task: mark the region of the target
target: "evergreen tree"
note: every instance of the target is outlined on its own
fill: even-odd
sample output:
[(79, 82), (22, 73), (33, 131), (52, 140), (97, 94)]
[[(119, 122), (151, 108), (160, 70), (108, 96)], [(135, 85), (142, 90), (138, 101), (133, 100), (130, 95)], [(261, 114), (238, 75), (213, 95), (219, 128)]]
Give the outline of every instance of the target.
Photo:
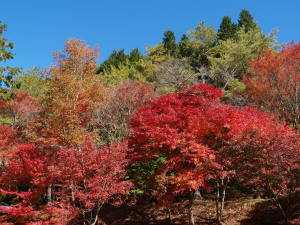
[(254, 17), (252, 16), (248, 10), (244, 9), (242, 9), (242, 12), (241, 10), (238, 22), (238, 26), (240, 27), (244, 27), (246, 32), (250, 31), (251, 30), (256, 27), (257, 27), (257, 25), (254, 21)]
[[(7, 28), (7, 26), (6, 24), (2, 24), (0, 20), (0, 61), (2, 61), (4, 62), (13, 58), (15, 54), (10, 51), (10, 50), (14, 48), (14, 44), (10, 42), (7, 41), (9, 40), (3, 37), (3, 32), (5, 32)], [(5, 67), (0, 67), (0, 86), (1, 86), (3, 82), (6, 86), (11, 87), (13, 84), (13, 78), (20, 70), (19, 68)]]
[(120, 49), (119, 51), (113, 50), (112, 54), (109, 57), (109, 58), (104, 61), (99, 67), (97, 72), (100, 74), (102, 74), (106, 72), (111, 72), (112, 67), (118, 68), (123, 65), (129, 60), (129, 56), (124, 53), (124, 49)]
[(234, 38), (238, 29), (238, 25), (233, 23), (232, 22), (230, 17), (228, 16), (224, 16), (220, 25), (220, 27), (218, 31), (218, 39), (219, 41), (222, 40), (224, 41), (228, 39)]
[(188, 43), (189, 40), (187, 35), (185, 34), (184, 33), (179, 43), (179, 53), (181, 57), (187, 57), (189, 55), (187, 51), (187, 47)]
[(163, 44), (165, 49), (167, 49), (167, 52), (170, 56), (175, 57), (178, 55), (178, 45), (176, 43), (176, 39), (173, 31), (169, 30), (164, 33)]
[(139, 52), (138, 48), (136, 48), (132, 50), (129, 55), (129, 60), (131, 63), (135, 63), (140, 61), (144, 59), (144, 56)]

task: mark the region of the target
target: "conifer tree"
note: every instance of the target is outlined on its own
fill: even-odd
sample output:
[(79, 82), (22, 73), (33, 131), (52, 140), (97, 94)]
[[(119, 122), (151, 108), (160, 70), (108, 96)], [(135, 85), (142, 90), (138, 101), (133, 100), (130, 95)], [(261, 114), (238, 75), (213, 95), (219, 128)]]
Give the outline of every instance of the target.
[(189, 40), (187, 35), (185, 34), (183, 34), (179, 43), (179, 53), (181, 57), (185, 57), (188, 56), (187, 49), (187, 47), (188, 43), (187, 45), (188, 40)]
[(218, 31), (218, 40), (222, 40), (224, 41), (228, 39), (234, 38), (238, 29), (238, 25), (232, 23), (231, 18), (228, 16), (224, 16), (220, 25), (220, 27)]
[(257, 25), (254, 21), (254, 17), (252, 16), (248, 10), (244, 9), (242, 9), (242, 11), (240, 13), (238, 22), (238, 26), (240, 27), (244, 27), (245, 31), (247, 32), (251, 30), (256, 27), (257, 27)]
[(129, 55), (129, 60), (131, 63), (135, 63), (140, 61), (144, 59), (143, 55), (139, 52), (138, 48), (136, 48), (132, 50)]
[(176, 57), (178, 54), (178, 45), (176, 43), (176, 39), (173, 31), (169, 30), (168, 30), (164, 33), (163, 44), (165, 49), (167, 49), (167, 53), (171, 56)]
[(119, 51), (113, 50), (113, 51), (109, 57), (109, 58), (104, 61), (100, 66), (98, 69), (97, 73), (102, 74), (106, 72), (107, 73), (111, 72), (112, 68), (113, 67), (118, 68), (123, 65), (128, 61), (129, 56), (124, 53), (124, 49), (120, 49)]

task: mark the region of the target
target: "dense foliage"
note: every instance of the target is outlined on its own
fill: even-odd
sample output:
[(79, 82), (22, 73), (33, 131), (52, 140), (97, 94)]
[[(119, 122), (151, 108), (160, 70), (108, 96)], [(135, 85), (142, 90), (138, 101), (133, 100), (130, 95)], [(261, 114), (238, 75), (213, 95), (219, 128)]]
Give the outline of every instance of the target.
[[(126, 54), (124, 48), (114, 52), (98, 66), (99, 48), (87, 45), (84, 41), (71, 38), (65, 44), (63, 50), (53, 53), (54, 63), (48, 68), (35, 67), (26, 72), (16, 68), (0, 67), (0, 197), (0, 201), (10, 206), (0, 205), (0, 223), (13, 224), (105, 224), (100, 212), (106, 207), (115, 207), (119, 205), (161, 203), (170, 209), (174, 201), (188, 201), (189, 224), (195, 224), (193, 213), (195, 194), (201, 192), (204, 198), (215, 199), (217, 221), (221, 223), (227, 194), (237, 192), (248, 198), (255, 195), (267, 198), (276, 206), (283, 222), (299, 221), (300, 211), (283, 200), (298, 197), (300, 192), (300, 138), (299, 134), (300, 114), (299, 106), (300, 98), (300, 44), (292, 42), (278, 49), (274, 45), (276, 31), (265, 36), (248, 10), (243, 9), (236, 24), (227, 16), (223, 17), (218, 31), (202, 22), (182, 35), (181, 41), (177, 42), (175, 33), (171, 30), (165, 31), (161, 42), (154, 46), (148, 46), (144, 56), (137, 48)], [(0, 23), (0, 61), (11, 60), (14, 55), (11, 51), (14, 45), (2, 36), (7, 26)]]
[[(225, 198), (225, 189), (229, 180), (235, 178), (248, 185), (255, 184), (257, 188), (266, 188), (272, 197), (285, 193), (289, 188), (293, 190), (300, 185), (297, 181), (297, 174), (300, 154), (298, 149), (299, 143), (299, 136), (292, 129), (277, 121), (270, 115), (249, 107), (241, 109), (233, 106), (220, 103), (221, 91), (215, 88), (203, 84), (188, 88), (177, 94), (166, 95), (140, 109), (138, 113), (132, 117), (130, 125), (133, 129), (130, 139), (130, 146), (133, 150), (130, 155), (133, 161), (137, 163), (143, 163), (156, 160), (160, 157), (165, 158), (154, 175), (161, 189), (159, 195), (164, 199), (171, 199), (186, 190), (197, 190), (200, 186), (209, 191), (210, 187), (207, 182), (212, 179), (216, 179), (217, 186), (221, 188)], [(217, 206), (217, 216), (220, 222), (222, 211)], [(223, 201), (219, 207), (223, 208)]]
[(258, 106), (277, 113), (281, 117), (296, 128), (299, 129), (300, 121), (300, 73), (299, 69), (300, 65), (300, 44), (290, 43), (282, 48), (279, 52), (275, 52), (274, 50), (267, 48), (263, 51), (259, 57), (251, 62), (250, 73), (249, 75), (244, 77), (244, 82), (246, 83), (249, 94), (256, 102)]

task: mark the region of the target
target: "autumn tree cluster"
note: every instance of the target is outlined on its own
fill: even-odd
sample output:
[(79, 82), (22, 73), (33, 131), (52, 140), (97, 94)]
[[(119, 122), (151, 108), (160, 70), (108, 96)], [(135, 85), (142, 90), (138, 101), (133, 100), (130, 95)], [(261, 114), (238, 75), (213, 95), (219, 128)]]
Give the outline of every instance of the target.
[[(131, 118), (130, 125), (133, 129), (129, 141), (130, 146), (133, 150), (130, 154), (134, 162), (143, 164), (162, 158), (161, 162), (156, 171), (152, 182), (157, 182), (155, 193), (164, 200), (171, 200), (176, 196), (185, 192), (190, 192), (190, 202), (193, 203), (193, 193), (201, 187), (208, 191), (212, 188), (211, 181), (215, 182), (217, 189), (218, 197), (222, 200), (217, 199), (217, 218), (221, 223), (221, 218), (226, 188), (229, 182), (233, 179), (244, 185), (253, 185), (259, 189), (263, 189), (276, 201), (279, 196), (287, 192), (296, 190), (299, 186), (298, 180), (299, 164), (299, 135), (292, 128), (277, 120), (271, 115), (250, 107), (240, 108), (219, 102), (222, 96), (220, 89), (202, 84), (183, 89), (180, 93), (166, 95), (140, 109), (138, 113)], [(192, 212), (190, 211), (190, 224), (193, 224)]]
[[(177, 44), (174, 32), (169, 30), (164, 33), (162, 41), (155, 46), (148, 46), (144, 55), (134, 48), (128, 55), (124, 50), (114, 50), (108, 59), (97, 65), (99, 48), (87, 45), (83, 40), (69, 39), (62, 50), (53, 53), (53, 64), (48, 68), (42, 69), (35, 67), (26, 72), (16, 68), (0, 68), (0, 80), (2, 85), (0, 92), (0, 201), (11, 206), (0, 205), (0, 221), (12, 224), (100, 224), (106, 222), (99, 216), (103, 206), (136, 203), (145, 204), (156, 202), (172, 207), (172, 201), (188, 201), (187, 209), (189, 225), (196, 224), (193, 214), (195, 194), (200, 192), (204, 198), (214, 198), (216, 207), (216, 220), (221, 224), (227, 193), (234, 190), (248, 196), (258, 195), (271, 200), (285, 223), (300, 219), (300, 209), (283, 207), (282, 199), (288, 196), (299, 196), (300, 192), (300, 70), (300, 44), (292, 42), (282, 46), (274, 46), (276, 31), (268, 35), (263, 34), (250, 12), (243, 8), (236, 25), (228, 16), (223, 17), (218, 31), (202, 22), (194, 29), (188, 31)], [(2, 37), (7, 25), (0, 25), (0, 62), (12, 59), (14, 55), (11, 51), (14, 45)]]
[[(2, 123), (0, 127), (1, 165), (1, 200), (10, 204), (11, 208), (0, 206), (0, 211), (4, 213), (5, 221), (14, 224), (72, 224), (76, 223), (97, 224), (102, 220), (98, 216), (99, 212), (103, 205), (114, 199), (114, 204), (121, 203), (126, 197), (133, 186), (131, 182), (124, 180), (126, 173), (128, 144), (124, 138), (109, 142), (104, 145), (97, 144), (102, 140), (97, 131), (100, 126), (97, 119), (97, 112), (104, 108), (109, 98), (108, 95), (114, 92), (104, 86), (101, 79), (96, 72), (96, 62), (99, 52), (97, 48), (86, 45), (84, 41), (73, 39), (68, 39), (62, 52), (53, 52), (54, 63), (49, 70), (43, 71), (34, 70), (14, 82), (20, 82), (20, 87), (3, 90), (0, 102), (1, 118)], [(129, 107), (133, 111), (143, 103), (129, 102), (136, 98), (143, 99), (152, 98), (151, 90), (139, 83), (132, 82), (126, 83), (123, 88), (134, 90), (129, 97), (121, 98), (119, 107)], [(126, 121), (122, 117), (120, 128)], [(133, 85), (140, 85), (137, 89), (132, 89)], [(28, 93), (17, 92), (21, 89)], [(33, 84), (40, 87), (31, 88)]]

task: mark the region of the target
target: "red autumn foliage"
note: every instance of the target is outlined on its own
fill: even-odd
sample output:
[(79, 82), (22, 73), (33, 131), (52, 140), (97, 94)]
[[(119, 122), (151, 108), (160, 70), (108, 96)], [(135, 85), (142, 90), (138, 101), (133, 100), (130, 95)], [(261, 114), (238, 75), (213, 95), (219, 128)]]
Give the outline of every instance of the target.
[[(53, 78), (49, 95), (43, 113), (36, 101), (25, 94), (11, 92), (10, 100), (0, 100), (0, 112), (6, 122), (11, 120), (11, 127), (0, 125), (0, 193), (12, 207), (0, 206), (0, 210), (8, 213), (2, 216), (14, 224), (72, 224), (81, 223), (94, 224), (103, 222), (98, 216), (103, 204), (117, 204), (122, 202), (133, 184), (124, 180), (129, 159), (135, 163), (154, 162), (160, 166), (154, 175), (161, 199), (171, 200), (177, 195), (187, 190), (191, 193), (201, 187), (210, 190), (207, 180), (214, 180), (217, 184), (218, 190), (224, 191), (220, 196), (224, 202), (226, 185), (233, 177), (242, 184), (249, 185), (263, 191), (275, 199), (281, 195), (300, 191), (300, 136), (297, 132), (270, 114), (262, 112), (252, 107), (239, 108), (221, 103), (222, 94), (219, 89), (203, 84), (183, 89), (180, 93), (170, 94), (155, 100), (156, 96), (150, 87), (136, 81), (126, 81), (109, 93), (95, 72), (98, 49), (87, 46), (83, 41), (71, 39), (66, 43), (63, 53), (54, 53), (56, 65), (51, 67), (50, 72)], [(257, 60), (252, 61), (249, 76), (244, 78), (250, 94), (260, 108), (275, 112), (297, 128), (300, 124), (299, 109), (299, 90), (300, 44), (291, 43), (277, 53), (266, 48)], [(129, 120), (131, 129), (129, 142), (130, 150), (126, 141), (99, 148), (85, 137), (93, 136), (92, 130), (98, 131), (103, 139), (102, 145), (127, 138), (128, 131), (126, 124)], [(222, 205), (217, 209), (219, 222), (221, 222)], [(36, 144), (18, 144), (26, 141)], [(125, 157), (130, 152), (129, 158)]]
[(116, 88), (116, 90), (113, 95), (114, 95), (113, 99), (119, 104), (125, 106), (129, 108), (129, 113), (134, 112), (139, 108), (143, 106), (148, 102), (155, 99), (156, 98), (156, 94), (155, 93), (151, 87), (136, 80), (130, 80), (126, 81), (123, 81), (120, 86)]
[[(186, 88), (182, 93), (176, 94), (171, 94), (164, 96), (142, 108), (139, 111), (135, 116), (131, 117), (130, 127), (133, 129), (131, 133), (130, 142), (130, 146), (134, 148), (134, 152), (130, 155), (133, 161), (150, 161), (159, 157), (165, 157), (164, 167), (158, 171), (161, 174), (169, 174), (169, 184), (164, 197), (174, 196), (174, 194), (189, 189), (196, 189), (200, 186), (208, 188), (205, 182), (205, 168), (209, 163), (213, 162), (215, 157), (213, 150), (203, 144), (203, 139), (207, 138), (204, 134), (201, 137), (194, 132), (194, 125), (196, 121), (202, 121), (199, 116), (203, 117), (203, 106), (211, 107), (219, 100), (222, 95), (219, 89), (202, 84), (191, 88)], [(209, 135), (209, 127), (205, 132)]]
[(300, 43), (297, 44), (292, 42), (276, 53), (273, 49), (265, 49), (259, 57), (251, 62), (250, 73), (248, 76), (244, 76), (244, 82), (247, 86), (248, 92), (253, 99), (256, 100), (257, 105), (262, 107), (271, 112), (275, 112), (289, 123), (298, 128), (300, 121), (300, 74), (299, 70), (300, 64)]
[(92, 221), (96, 220), (99, 212), (103, 204), (107, 203), (112, 199), (118, 200), (122, 195), (126, 195), (131, 187), (130, 183), (122, 180), (125, 175), (125, 167), (128, 161), (125, 159), (128, 149), (127, 142), (113, 144), (109, 147), (104, 147), (99, 150), (96, 147), (92, 142), (87, 142), (85, 146), (81, 150), (75, 149), (61, 149), (58, 155), (58, 163), (57, 170), (60, 181), (56, 186), (58, 190), (55, 194), (58, 201), (74, 206), (78, 207), (84, 219)]
[(7, 164), (2, 167), (1, 176), (0, 180), (2, 184), (6, 184), (1, 187), (0, 192), (4, 194), (12, 194), (19, 197), (23, 200), (20, 205), (35, 204), (39, 203), (39, 198), (45, 191), (48, 185), (52, 183), (56, 179), (52, 176), (53, 172), (52, 173), (51, 169), (55, 164), (55, 160), (53, 156), (56, 150), (48, 148), (37, 147), (31, 144), (23, 144), (17, 146), (17, 149), (13, 151), (13, 155), (9, 160)]
[(16, 98), (14, 98), (13, 109), (16, 113), (20, 117), (27, 122), (30, 122), (31, 118), (40, 111), (40, 108), (36, 102), (29, 96), (27, 94), (21, 93), (17, 92), (19, 93), (16, 93)]
[(9, 214), (5, 215), (9, 221), (13, 221), (18, 224), (30, 224), (31, 221), (35, 221), (35, 217), (39, 216), (39, 210), (42, 206), (41, 201), (44, 197), (43, 197), (46, 192), (48, 185), (53, 183), (55, 179), (53, 175), (52, 169), (55, 164), (55, 158), (53, 157), (56, 150), (49, 148), (37, 147), (31, 144), (21, 144), (23, 145), (18, 145), (16, 150), (14, 150), (12, 155), (5, 165), (1, 169), (1, 176), (0, 181), (1, 185), (0, 192), (2, 194), (16, 196), (19, 200), (10, 211)]
[(122, 82), (118, 87), (114, 88), (108, 93), (106, 101), (94, 111), (91, 126), (93, 129), (98, 131), (101, 138), (104, 143), (111, 143), (117, 140), (124, 140), (128, 137), (128, 133), (127, 124), (130, 116), (136, 113), (139, 108), (143, 106), (148, 102), (155, 99), (156, 95), (153, 89), (147, 85), (135, 80), (131, 80)]
[[(133, 149), (131, 156), (133, 162), (148, 162), (164, 156), (165, 161), (155, 174), (166, 187), (162, 197), (172, 198), (181, 191), (194, 189), (195, 191), (199, 186), (209, 189), (205, 181), (217, 177), (218, 186), (224, 191), (221, 197), (224, 201), (226, 187), (230, 178), (235, 177), (239, 180), (244, 181), (248, 184), (252, 183), (259, 187), (269, 188), (274, 196), (284, 192), (288, 188), (292, 189), (298, 186), (295, 178), (298, 176), (300, 155), (299, 148), (299, 138), (293, 129), (276, 120), (273, 116), (250, 107), (246, 108), (240, 108), (220, 103), (221, 91), (215, 88), (203, 84), (185, 89), (180, 93), (166, 95), (140, 109), (138, 113), (132, 117), (130, 125), (132, 129), (130, 140), (130, 145)], [(219, 222), (221, 219), (223, 203), (218, 215)]]
[(10, 127), (2, 125), (0, 125), (0, 161), (4, 158), (10, 155), (10, 153), (8, 150), (15, 144), (16, 140), (16, 132), (11, 129)]
[(27, 144), (19, 145), (17, 149), (6, 165), (2, 168), (0, 181), (2, 185), (0, 189), (1, 194), (17, 196), (20, 200), (14, 206), (6, 216), (8, 220), (23, 224), (40, 224), (52, 224), (54, 223), (67, 224), (78, 219), (91, 223), (99, 221), (98, 214), (103, 204), (108, 203), (111, 199), (118, 203), (125, 196), (131, 187), (131, 183), (122, 180), (125, 174), (125, 168), (127, 163), (126, 156), (128, 148), (126, 142), (114, 144), (109, 147), (104, 147), (98, 150), (92, 142), (88, 141), (83, 149), (59, 149), (52, 147), (39, 147)]
[(5, 101), (1, 101), (0, 106), (0, 110), (3, 115), (11, 119), (11, 127), (15, 128), (16, 129), (22, 129), (32, 122), (40, 111), (40, 108), (36, 102), (31, 97), (26, 94), (17, 92), (19, 93), (14, 94), (12, 98), (9, 100)]
[(300, 187), (298, 178), (300, 169), (300, 154), (299, 145), (300, 136), (292, 128), (277, 120), (271, 115), (252, 108), (244, 108), (240, 116), (235, 119), (235, 127), (231, 127), (233, 134), (230, 139), (226, 141), (220, 151), (223, 159), (228, 161), (227, 165), (234, 170), (238, 179), (248, 185), (253, 185), (258, 188), (264, 187), (270, 196), (278, 196)]

